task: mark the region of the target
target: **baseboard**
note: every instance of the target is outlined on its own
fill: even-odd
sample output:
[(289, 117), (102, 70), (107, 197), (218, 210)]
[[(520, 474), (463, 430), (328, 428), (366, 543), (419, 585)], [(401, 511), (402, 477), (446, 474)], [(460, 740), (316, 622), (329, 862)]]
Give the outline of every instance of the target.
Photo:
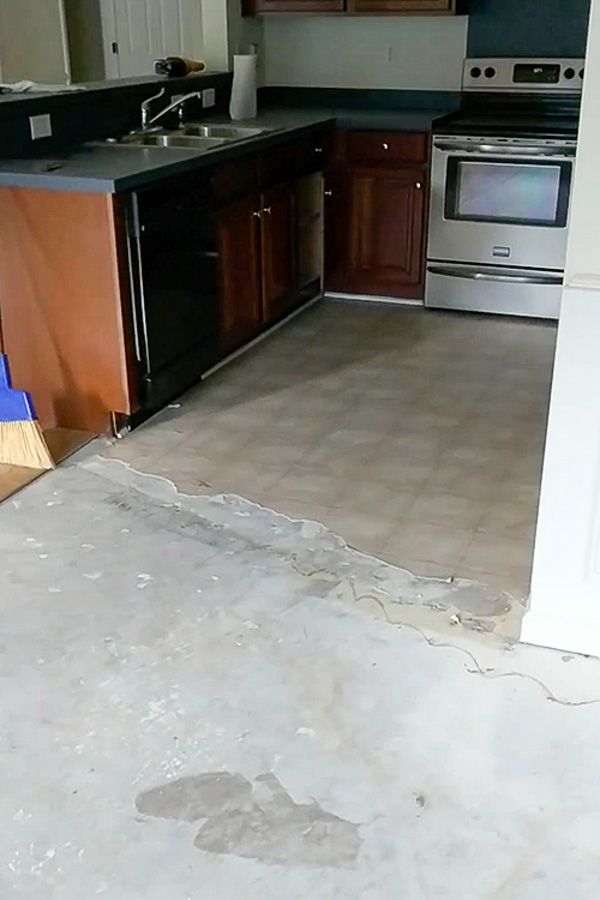
[(524, 615), (520, 639), (522, 643), (545, 647), (567, 652), (580, 654), (589, 656), (600, 657), (600, 615), (596, 617), (582, 618), (577, 613), (577, 609), (573, 608), (572, 615), (562, 617), (548, 616), (531, 609)]
[(424, 307), (424, 302), (420, 299), (391, 297), (387, 296), (371, 295), (355, 294), (339, 292), (327, 291), (325, 293), (326, 298), (365, 302), (381, 303), (393, 305)]
[(249, 351), (282, 327), (323, 298), (324, 294), (320, 293), (301, 305), (249, 342), (233, 352), (203, 374), (202, 381), (203, 381), (237, 358)]

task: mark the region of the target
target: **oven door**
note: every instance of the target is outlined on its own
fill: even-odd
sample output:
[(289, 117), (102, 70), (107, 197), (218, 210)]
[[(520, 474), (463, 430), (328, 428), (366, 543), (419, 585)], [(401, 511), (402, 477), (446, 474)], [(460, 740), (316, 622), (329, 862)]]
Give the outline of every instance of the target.
[(534, 268), (562, 271), (565, 262), (569, 206), (575, 147), (514, 147), (509, 144), (495, 146), (461, 143), (439, 137), (434, 140), (428, 258), (434, 260)]

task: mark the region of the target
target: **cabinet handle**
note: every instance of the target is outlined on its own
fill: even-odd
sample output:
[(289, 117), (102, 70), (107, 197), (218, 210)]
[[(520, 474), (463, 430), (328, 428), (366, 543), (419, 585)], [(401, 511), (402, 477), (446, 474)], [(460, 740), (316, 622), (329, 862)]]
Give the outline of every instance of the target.
[(263, 214), (267, 215), (271, 215), (272, 213), (272, 207), (270, 206), (265, 208), (262, 211)]
[(333, 191), (331, 190), (325, 190), (324, 192), (324, 196), (329, 197), (330, 197), (333, 195)]
[(387, 151), (388, 149), (389, 151), (389, 144), (386, 142), (385, 141), (382, 145), (383, 150)]
[(253, 217), (256, 217), (260, 219), (262, 216), (262, 212), (260, 211), (255, 211), (252, 213)]
[(419, 182), (417, 182), (415, 186), (416, 188), (420, 190), (422, 188), (422, 184)]

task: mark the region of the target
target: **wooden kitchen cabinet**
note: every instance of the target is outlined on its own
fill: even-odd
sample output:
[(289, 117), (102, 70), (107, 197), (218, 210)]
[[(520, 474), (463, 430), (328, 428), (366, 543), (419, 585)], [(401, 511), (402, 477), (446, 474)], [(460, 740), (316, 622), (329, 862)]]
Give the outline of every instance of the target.
[(295, 298), (295, 243), (294, 196), (290, 185), (280, 185), (260, 195), (254, 195), (228, 206), (220, 212), (218, 226), (221, 320), (221, 344), (224, 351), (231, 351), (251, 338), (265, 325), (277, 318)]
[(253, 16), (271, 13), (329, 13), (417, 15), (453, 14), (466, 11), (464, 7), (465, 0), (242, 0), (242, 11), (244, 16)]
[(262, 325), (261, 272), (260, 196), (251, 196), (233, 204), (220, 211), (218, 222), (218, 237), (221, 325), (220, 333), (222, 349), (226, 352), (240, 345), (255, 334)]
[(345, 0), (242, 0), (242, 10), (244, 16), (252, 16), (267, 13), (296, 13), (343, 12), (345, 8)]
[(349, 215), (348, 278), (354, 292), (388, 296), (412, 297), (419, 292), (422, 279), (425, 202), (424, 175), (409, 168), (389, 170), (353, 170), (349, 172)]
[(328, 289), (334, 291), (343, 291), (347, 289), (347, 268), (346, 264), (348, 246), (349, 180), (345, 173), (337, 172), (330, 172), (325, 176), (324, 193), (324, 273), (325, 284)]
[(416, 15), (425, 14), (453, 14), (456, 10), (456, 0), (347, 0), (349, 11), (368, 14), (375, 13), (390, 13)]
[(420, 299), (423, 294), (425, 232), (427, 193), (428, 137), (421, 133), (354, 131), (344, 135), (334, 159), (332, 170), (327, 173), (325, 195), (325, 288), (333, 292)]
[(295, 282), (295, 222), (294, 195), (289, 185), (280, 185), (266, 192), (262, 197), (263, 203), (261, 215), (261, 257), (262, 267), (263, 313), (265, 322), (269, 322), (283, 312), (293, 297)]

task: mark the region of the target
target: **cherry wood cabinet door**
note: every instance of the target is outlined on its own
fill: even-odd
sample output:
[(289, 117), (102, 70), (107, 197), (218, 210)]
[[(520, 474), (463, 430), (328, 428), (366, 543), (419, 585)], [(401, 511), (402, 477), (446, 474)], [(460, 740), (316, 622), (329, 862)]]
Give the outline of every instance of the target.
[(243, 15), (249, 16), (272, 12), (290, 13), (341, 12), (345, 11), (345, 0), (242, 0)]
[(454, 13), (456, 9), (456, 0), (348, 0), (348, 10), (355, 12), (372, 13), (383, 12), (412, 14), (435, 13)]
[(263, 315), (265, 322), (269, 322), (285, 311), (287, 306), (293, 298), (295, 286), (295, 211), (294, 194), (290, 185), (282, 185), (273, 188), (262, 195), (261, 223), (262, 253)]
[(394, 296), (417, 297), (422, 293), (425, 195), (424, 171), (412, 168), (390, 170), (350, 170), (348, 276), (355, 292)]
[(260, 220), (261, 198), (257, 194), (224, 208), (218, 216), (221, 326), (221, 346), (223, 351), (229, 351), (242, 344), (260, 329), (262, 322), (261, 283)]
[(326, 173), (324, 191), (324, 278), (325, 288), (332, 291), (344, 291), (348, 289), (347, 278), (347, 266), (349, 231), (349, 179), (339, 171)]

